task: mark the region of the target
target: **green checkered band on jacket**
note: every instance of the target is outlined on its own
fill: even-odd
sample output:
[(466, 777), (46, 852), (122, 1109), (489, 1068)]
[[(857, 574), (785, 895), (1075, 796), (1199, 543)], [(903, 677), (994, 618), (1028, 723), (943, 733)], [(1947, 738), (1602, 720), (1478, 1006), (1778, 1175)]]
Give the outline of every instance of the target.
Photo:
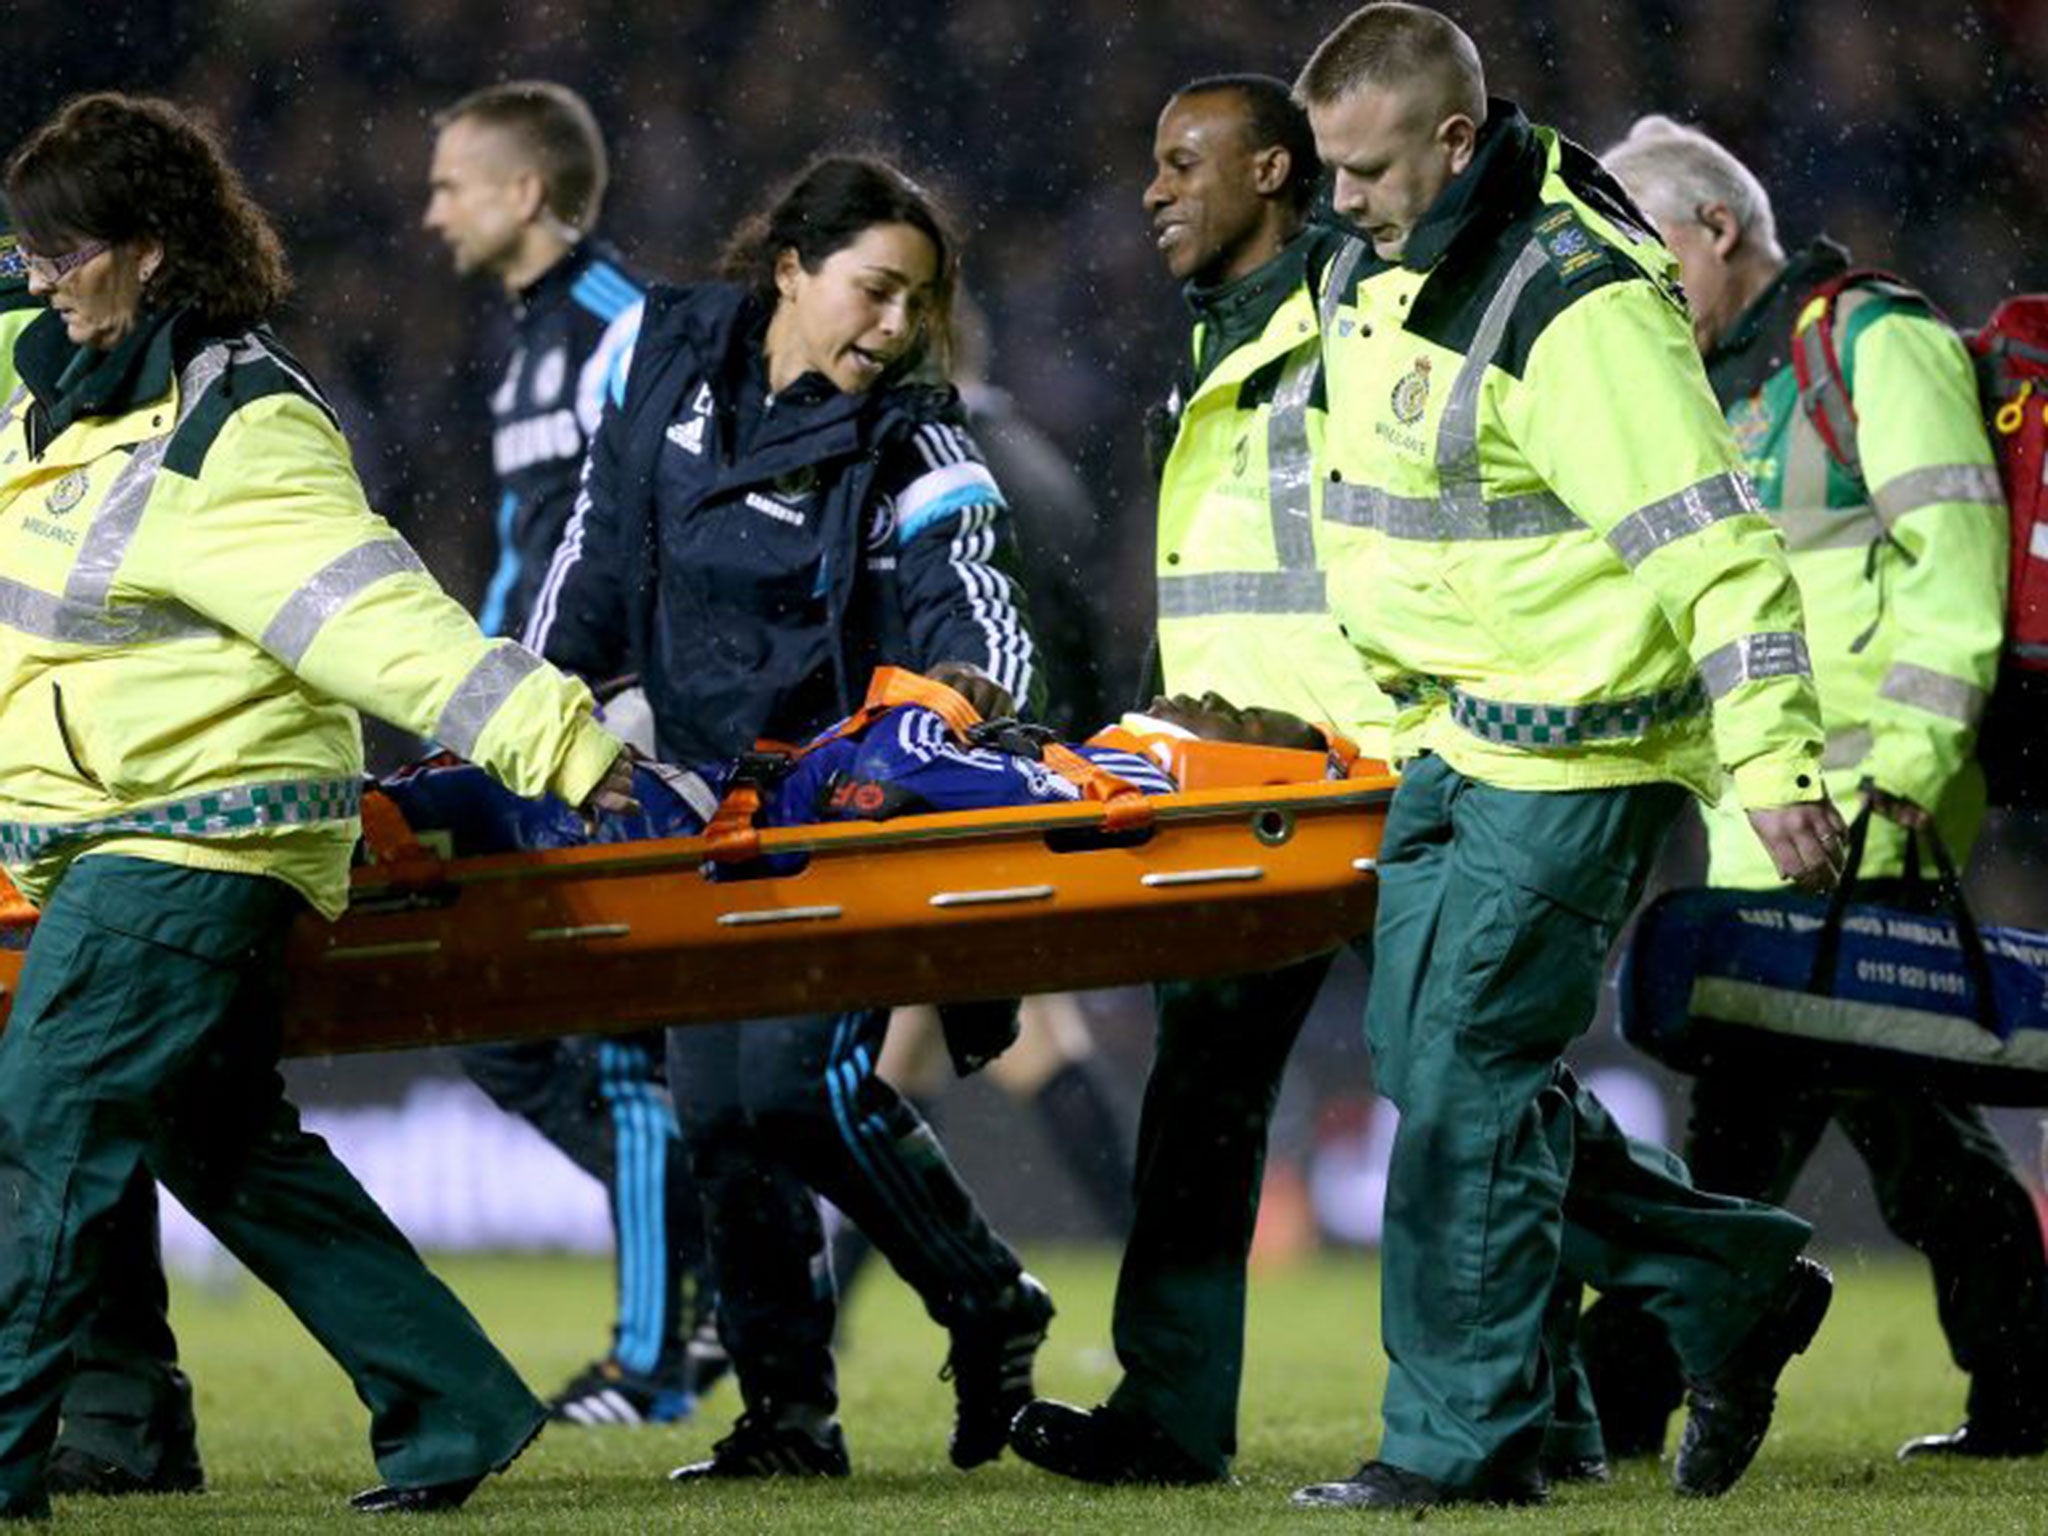
[(64, 842), (114, 835), (146, 835), (186, 838), (234, 836), (263, 828), (350, 820), (359, 814), (362, 794), (359, 779), (316, 781), (281, 781), (223, 789), (91, 821), (47, 824), (0, 821), (0, 858), (12, 863), (29, 860)]
[(1705, 685), (1696, 677), (1682, 687), (1625, 699), (1570, 705), (1503, 703), (1452, 690), (1449, 703), (1452, 720), (1467, 732), (1493, 742), (1528, 749), (1569, 748), (1587, 741), (1637, 738), (1648, 734), (1655, 727), (1699, 714), (1708, 707)]

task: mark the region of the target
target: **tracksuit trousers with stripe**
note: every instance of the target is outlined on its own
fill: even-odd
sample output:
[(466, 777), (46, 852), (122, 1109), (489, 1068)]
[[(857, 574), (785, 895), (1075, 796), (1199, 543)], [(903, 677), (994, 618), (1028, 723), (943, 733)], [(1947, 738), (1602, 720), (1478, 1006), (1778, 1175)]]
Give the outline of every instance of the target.
[(501, 1109), (525, 1119), (608, 1192), (615, 1237), (618, 1297), (611, 1355), (626, 1370), (647, 1376), (663, 1376), (683, 1366), (690, 1332), (713, 1308), (704, 1256), (705, 1241), (698, 1199), (690, 1183), (663, 1070), (664, 1041), (658, 1033), (507, 1042), (468, 1047), (457, 1053), (465, 1072)]
[(837, 1301), (816, 1195), (823, 1195), (859, 1226), (919, 1295), (933, 1320), (949, 1330), (998, 1311), (1021, 1270), (1016, 1254), (991, 1230), (927, 1124), (874, 1070), (889, 1019), (886, 1010), (676, 1028), (669, 1032), (669, 1078), (694, 1181), (702, 1201), (721, 1330), (748, 1409), (761, 1413), (793, 1403), (830, 1411), (838, 1405), (830, 1345)]

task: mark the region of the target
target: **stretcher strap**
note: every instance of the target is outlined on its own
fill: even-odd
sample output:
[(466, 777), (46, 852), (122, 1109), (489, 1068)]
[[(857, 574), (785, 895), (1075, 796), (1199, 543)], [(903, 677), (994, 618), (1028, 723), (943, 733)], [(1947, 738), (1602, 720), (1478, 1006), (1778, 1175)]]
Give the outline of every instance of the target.
[(1145, 829), (1153, 825), (1154, 813), (1148, 798), (1134, 785), (1062, 744), (1047, 743), (1043, 749), (1044, 764), (1078, 787), (1083, 798), (1103, 805), (1105, 830), (1116, 832)]
[(760, 832), (755, 823), (765, 801), (765, 790), (810, 752), (835, 741), (859, 734), (890, 709), (908, 705), (921, 706), (937, 714), (963, 743), (971, 729), (982, 722), (980, 714), (966, 698), (951, 687), (903, 668), (877, 667), (861, 708), (800, 749), (763, 741), (753, 753), (743, 755), (727, 793), (703, 834), (707, 859), (717, 863), (742, 863), (759, 855)]
[(753, 824), (764, 802), (763, 788), (758, 778), (743, 774), (737, 777), (702, 834), (707, 858), (714, 862), (743, 862), (758, 856), (761, 830)]

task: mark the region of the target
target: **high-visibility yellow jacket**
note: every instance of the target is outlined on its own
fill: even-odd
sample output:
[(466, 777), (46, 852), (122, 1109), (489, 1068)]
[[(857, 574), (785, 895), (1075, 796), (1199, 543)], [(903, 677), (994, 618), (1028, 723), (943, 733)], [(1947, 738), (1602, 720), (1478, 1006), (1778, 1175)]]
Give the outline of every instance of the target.
[(1317, 543), (1323, 526), (1314, 512), (1321, 493), (1314, 466), (1324, 427), (1315, 308), (1306, 284), (1308, 249), (1320, 236), (1305, 233), (1265, 265), (1219, 291), (1188, 294), (1197, 316), (1190, 369), (1169, 404), (1175, 430), (1159, 483), (1157, 556), (1159, 649), (1164, 686), (1172, 694), (1218, 693), (1236, 705), (1275, 708), (1342, 728), (1368, 756), (1386, 757), (1392, 705), (1374, 685), (1330, 613)]
[[(1996, 676), (2005, 618), (2009, 539), (2005, 504), (1982, 418), (1972, 362), (1961, 343), (1916, 294), (1885, 284), (1853, 285), (1838, 298), (1830, 328), (1857, 427), (1850, 434), (1860, 474), (1833, 462), (1800, 401), (1791, 355), (1795, 322), (1811, 346), (1812, 290), (1847, 267), (1846, 253), (1824, 241), (1797, 255), (1719, 340), (1707, 358), (1708, 370), (1763, 503), (1780, 526), (1802, 596), (1827, 740), (1824, 771), (1831, 794), (1847, 803), (1866, 777), (1882, 790), (1933, 810), (1951, 852), (1965, 860), (1982, 821), (1985, 786), (1973, 758), (1976, 728)], [(1776, 873), (1730, 806), (1708, 816), (1712, 879), (1719, 885), (1770, 886)], [(1906, 834), (1892, 823), (1874, 819), (1862, 869), (1874, 877), (1903, 873)]]
[(183, 320), (150, 322), (110, 355), (76, 352), (54, 314), (33, 324), (16, 348), (25, 387), (0, 412), (0, 859), (31, 899), (42, 900), (74, 856), (107, 852), (283, 879), (329, 916), (344, 906), (363, 762), (357, 706), (437, 739), (488, 767), (518, 792), (584, 799), (616, 756), (619, 744), (592, 719), (589, 692), (510, 642), (488, 642), (386, 522), (370, 511), (332, 415), (299, 369), (264, 332), (193, 341)]
[(0, 400), (10, 399), (20, 383), (13, 361), (14, 346), (20, 336), (43, 311), (43, 303), (27, 295), (25, 284), (0, 282)]
[(1331, 561), (1331, 606), (1399, 709), (1395, 753), (1437, 752), (1462, 773), (1502, 787), (1563, 791), (1666, 780), (1713, 799), (1727, 769), (1745, 806), (1768, 807), (1818, 799), (1821, 735), (1798, 599), (1776, 530), (1757, 507), (1693, 346), (1669, 255), (1635, 224), (1631, 208), (1589, 155), (1496, 100), (1471, 166), (1449, 186), (1392, 264), (1353, 240), (1323, 274), (1324, 353), (1330, 411), (1323, 517), (1345, 534)]

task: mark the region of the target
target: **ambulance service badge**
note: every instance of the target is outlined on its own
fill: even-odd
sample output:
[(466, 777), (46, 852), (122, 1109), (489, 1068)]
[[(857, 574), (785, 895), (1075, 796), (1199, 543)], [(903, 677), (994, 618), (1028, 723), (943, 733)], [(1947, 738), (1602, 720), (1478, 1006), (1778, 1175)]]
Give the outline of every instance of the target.
[(63, 515), (77, 506), (83, 499), (88, 488), (88, 477), (83, 469), (74, 469), (63, 476), (50, 491), (45, 501), (45, 509), (53, 515)]
[(1395, 383), (1391, 397), (1391, 407), (1396, 420), (1404, 425), (1412, 425), (1421, 419), (1427, 408), (1430, 385), (1431, 361), (1426, 357), (1417, 357), (1412, 370)]

